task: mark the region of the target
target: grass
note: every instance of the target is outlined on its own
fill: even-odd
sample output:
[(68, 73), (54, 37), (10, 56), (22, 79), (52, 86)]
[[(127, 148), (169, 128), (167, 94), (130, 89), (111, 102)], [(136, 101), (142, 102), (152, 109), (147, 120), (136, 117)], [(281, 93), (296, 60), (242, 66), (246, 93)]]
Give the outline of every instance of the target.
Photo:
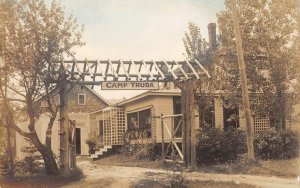
[(300, 163), (299, 158), (292, 158), (294, 159), (282, 160), (261, 160), (253, 163), (239, 162), (239, 161), (227, 164), (210, 165), (206, 166), (200, 166), (198, 169), (199, 171), (211, 173), (235, 174), (244, 174), (255, 175), (270, 176), (274, 176), (288, 178), (294, 178), (298, 176), (299, 176), (299, 169)]
[(82, 171), (77, 168), (71, 173), (70, 177), (66, 178), (62, 178), (57, 176), (46, 176), (45, 174), (41, 175), (29, 176), (19, 176), (14, 179), (10, 179), (6, 177), (0, 177), (0, 188), (54, 188), (74, 182), (78, 181), (82, 178), (84, 177)]
[(121, 154), (114, 154), (116, 155), (112, 155), (99, 160), (98, 160), (92, 162), (99, 165), (112, 165), (117, 166), (136, 167), (149, 168), (156, 169), (160, 169), (161, 167), (160, 163), (159, 161), (143, 160), (137, 159), (131, 156), (125, 156)]
[[(244, 174), (255, 175), (270, 176), (274, 176), (288, 178), (294, 178), (299, 176), (299, 172), (300, 162), (299, 158), (292, 158), (294, 159), (282, 160), (260, 160), (256, 162), (252, 163), (241, 162), (239, 161), (231, 163), (225, 164), (210, 165), (204, 166), (200, 166), (195, 170), (202, 172), (211, 173), (234, 174)], [(100, 165), (114, 165), (119, 166), (140, 167), (156, 169), (160, 169), (162, 168), (167, 169), (169, 167), (159, 161), (141, 160), (136, 159), (133, 157), (126, 157), (120, 154), (116, 154), (93, 162)]]
[(131, 186), (134, 188), (179, 188), (207, 188), (205, 187), (214, 188), (255, 188), (255, 186), (250, 185), (246, 184), (231, 182), (227, 182), (207, 181), (186, 181), (181, 184), (172, 184), (160, 181), (154, 180), (150, 180), (146, 179), (148, 180), (143, 180), (138, 182)]

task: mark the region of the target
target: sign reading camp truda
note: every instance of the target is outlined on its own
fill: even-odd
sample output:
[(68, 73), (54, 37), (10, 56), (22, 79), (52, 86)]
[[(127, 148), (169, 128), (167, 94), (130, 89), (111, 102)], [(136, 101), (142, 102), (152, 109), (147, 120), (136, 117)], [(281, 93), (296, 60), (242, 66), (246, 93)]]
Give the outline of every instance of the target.
[(101, 89), (104, 90), (155, 90), (159, 89), (159, 82), (147, 81), (110, 81), (103, 81), (105, 82), (101, 82)]

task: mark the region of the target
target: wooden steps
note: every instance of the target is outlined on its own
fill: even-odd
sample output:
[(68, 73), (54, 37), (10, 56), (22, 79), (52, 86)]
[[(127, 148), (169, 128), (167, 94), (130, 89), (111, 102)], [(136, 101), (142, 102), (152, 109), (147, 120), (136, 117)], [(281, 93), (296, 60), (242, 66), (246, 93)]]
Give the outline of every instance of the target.
[(98, 149), (100, 150), (95, 151), (95, 154), (91, 154), (90, 158), (93, 160), (99, 159), (104, 156), (104, 155), (108, 153), (108, 151), (112, 149), (112, 146), (111, 145), (108, 145), (104, 146), (105, 147)]

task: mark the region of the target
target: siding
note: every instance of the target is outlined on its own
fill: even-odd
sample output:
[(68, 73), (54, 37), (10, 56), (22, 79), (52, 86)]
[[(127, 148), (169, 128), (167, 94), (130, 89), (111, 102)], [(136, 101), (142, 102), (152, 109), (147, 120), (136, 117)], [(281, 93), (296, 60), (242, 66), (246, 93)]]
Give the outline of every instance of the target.
[[(143, 108), (152, 105), (151, 111), (151, 115), (152, 117), (156, 116), (160, 116), (161, 114), (166, 115), (172, 115), (173, 113), (173, 97), (171, 96), (148, 96), (148, 97), (123, 105), (126, 114)], [(152, 141), (157, 142), (161, 142), (162, 131), (161, 130), (161, 123), (160, 118), (152, 118), (151, 122), (152, 140)], [(166, 119), (166, 125), (167, 123), (169, 129), (171, 130), (171, 119)], [(166, 129), (164, 129), (164, 136), (166, 139), (170, 137)]]
[[(172, 115), (174, 114), (173, 107), (173, 97), (171, 96), (159, 96), (155, 97), (154, 105), (156, 116), (160, 116), (161, 114), (166, 115)], [(157, 142), (161, 142), (162, 140), (162, 135), (161, 122), (160, 118), (156, 118), (156, 125), (155, 127), (156, 129), (154, 133), (155, 137), (155, 139)], [(172, 118), (168, 118), (164, 120), (165, 123), (171, 132), (172, 129)], [(165, 127), (164, 128), (164, 139), (168, 140), (170, 137)]]
[[(142, 99), (123, 105), (122, 107), (124, 108), (125, 112), (125, 116), (126, 130), (128, 129), (127, 120), (127, 114), (132, 112), (133, 111), (139, 110), (139, 109), (147, 107), (152, 106), (151, 111), (151, 117), (156, 116), (155, 100), (153, 97), (150, 97)], [(157, 127), (156, 129), (157, 124), (157, 120), (156, 118), (152, 118), (151, 121), (151, 133), (152, 131), (151, 138), (154, 143), (156, 139), (155, 131), (156, 133)]]
[[(84, 86), (82, 89), (80, 85), (77, 85), (69, 92), (68, 97), (68, 112), (83, 112), (81, 113), (92, 112), (101, 109), (107, 106), (107, 104), (96, 96), (95, 94), (86, 88)], [(78, 105), (78, 94), (80, 94), (83, 93), (86, 95), (86, 104), (84, 105)]]

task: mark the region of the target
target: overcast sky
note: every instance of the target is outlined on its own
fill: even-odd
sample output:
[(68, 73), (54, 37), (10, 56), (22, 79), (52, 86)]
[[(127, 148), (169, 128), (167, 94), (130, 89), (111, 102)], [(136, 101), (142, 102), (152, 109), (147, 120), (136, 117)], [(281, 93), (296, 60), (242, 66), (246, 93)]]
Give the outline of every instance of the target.
[[(87, 44), (83, 47), (76, 49), (77, 53), (76, 58), (81, 59), (85, 58), (93, 60), (97, 59), (126, 60), (132, 59), (133, 60), (180, 60), (184, 59), (184, 48), (182, 40), (184, 33), (187, 29), (188, 22), (192, 21), (200, 26), (202, 36), (207, 38), (207, 23), (218, 21), (215, 14), (224, 8), (223, 0), (61, 0), (62, 5), (65, 7), (67, 14), (73, 13), (74, 17), (76, 17), (79, 24), (84, 24), (83, 40)], [(117, 98), (128, 97), (137, 94), (137, 92), (105, 92), (97, 90), (104, 98)]]

